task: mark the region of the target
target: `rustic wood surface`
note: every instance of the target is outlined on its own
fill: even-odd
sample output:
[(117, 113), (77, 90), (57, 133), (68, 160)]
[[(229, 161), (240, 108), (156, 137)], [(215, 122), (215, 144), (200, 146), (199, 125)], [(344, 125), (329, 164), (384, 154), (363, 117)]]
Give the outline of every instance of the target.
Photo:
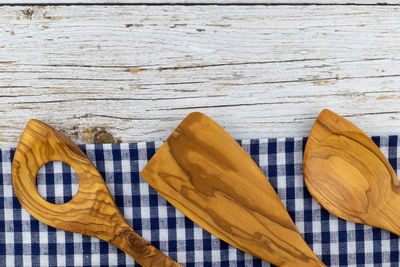
[(400, 184), (395, 172), (383, 154), (371, 139), (349, 121), (328, 110), (323, 110), (314, 124), (307, 143), (304, 156), (304, 175), (307, 188), (314, 198), (331, 213), (341, 218), (359, 223), (367, 224), (390, 231), (400, 236), (400, 212), (398, 208), (400, 203)]
[[(144, 267), (165, 266), (176, 267), (181, 266), (147, 242), (130, 227), (117, 207), (103, 179), (97, 169), (82, 151), (70, 140), (59, 132), (37, 120), (31, 120), (26, 127), (16, 150), (13, 162), (12, 172), (13, 188), (22, 206), (35, 218), (55, 228), (96, 237), (113, 244), (129, 255)], [(78, 193), (69, 202), (61, 204), (55, 204), (48, 202), (40, 196), (36, 188), (36, 175), (40, 167), (51, 161), (61, 161), (67, 163), (76, 171), (79, 181)]]
[(89, 5), (98, 4), (122, 4), (126, 5), (133, 4), (177, 4), (181, 5), (190, 4), (221, 4), (225, 5), (230, 4), (272, 4), (276, 5), (283, 4), (293, 4), (310, 5), (314, 4), (323, 5), (331, 4), (362, 5), (400, 5), (400, 0), (327, 0), (14, 0), (0, 0), (0, 4), (18, 5), (25, 4), (50, 4), (54, 5), (67, 4), (91, 4)]
[(188, 115), (156, 153), (144, 168), (141, 174), (144, 179), (168, 201), (189, 218), (210, 233), (242, 250), (278, 266), (325, 266), (311, 250), (303, 239), (275, 191), (262, 172), (251, 158), (233, 138), (221, 127), (210, 118), (199, 112), (195, 112)]
[(32, 118), (39, 119), (57, 128), (79, 143), (108, 142), (128, 142), (148, 140), (165, 140), (180, 121), (191, 111), (201, 111), (210, 116), (227, 129), (234, 138), (249, 138), (295, 136), (306, 136), (322, 108), (329, 108), (350, 119), (369, 135), (400, 133), (400, 55), (400, 11), (398, 6), (298, 5), (268, 6), (226, 5), (212, 6), (180, 5), (176, 6), (130, 5), (123, 6), (101, 5), (94, 6), (0, 6), (0, 147), (15, 147), (26, 122)]

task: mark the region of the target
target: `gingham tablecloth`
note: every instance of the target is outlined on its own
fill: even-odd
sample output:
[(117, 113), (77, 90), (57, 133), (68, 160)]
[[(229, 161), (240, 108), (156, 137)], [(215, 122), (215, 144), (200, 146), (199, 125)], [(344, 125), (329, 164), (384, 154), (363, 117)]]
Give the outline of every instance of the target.
[[(118, 206), (127, 220), (140, 235), (176, 261), (186, 266), (270, 266), (270, 264), (238, 250), (205, 231), (185, 217), (164, 199), (140, 177), (140, 172), (162, 142), (145, 142), (128, 144), (86, 145), (80, 146), (102, 174)], [(399, 266), (399, 237), (383, 230), (345, 221), (329, 214), (313, 200), (305, 187), (302, 172), (302, 157), (306, 138), (283, 138), (282, 139), (244, 140), (239, 142), (261, 168), (278, 194), (305, 240), (327, 266)], [(34, 219), (20, 205), (13, 191), (11, 177), (11, 165), (14, 149), (2, 149), (0, 155), (0, 266), (134, 266), (135, 262), (131, 258), (107, 243), (97, 239), (52, 228)], [(58, 162), (45, 165), (38, 174), (38, 188), (42, 195), (50, 201), (60, 203), (70, 199), (77, 188), (77, 178), (69, 166)], [(398, 169), (398, 136), (373, 137), (373, 139), (388, 158), (396, 173)]]

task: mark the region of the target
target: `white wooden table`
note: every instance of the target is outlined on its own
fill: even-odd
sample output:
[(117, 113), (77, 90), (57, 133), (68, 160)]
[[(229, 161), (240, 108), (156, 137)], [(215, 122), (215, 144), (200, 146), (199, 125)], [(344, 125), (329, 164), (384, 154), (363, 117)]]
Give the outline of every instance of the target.
[(257, 138), (295, 136), (306, 136), (319, 112), (324, 108), (329, 108), (349, 119), (370, 135), (400, 133), (400, 0), (390, 0), (380, 4), (375, 0), (314, 0), (310, 3), (299, 0), (232, 0), (142, 0), (75, 0), (63, 1), (21, 0), (17, 1), (0, 0), (0, 41), (0, 147), (15, 147), (26, 122), (32, 118), (39, 119), (61, 130), (75, 141), (85, 143), (114, 141), (127, 142), (165, 139), (177, 125), (191, 111), (201, 111), (212, 117), (236, 138)]

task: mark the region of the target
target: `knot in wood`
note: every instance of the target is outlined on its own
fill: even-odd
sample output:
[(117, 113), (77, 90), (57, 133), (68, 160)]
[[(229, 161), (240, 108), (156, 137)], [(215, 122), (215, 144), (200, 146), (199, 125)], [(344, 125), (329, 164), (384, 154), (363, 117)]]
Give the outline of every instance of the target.
[(114, 139), (111, 133), (110, 133), (105, 130), (98, 130), (93, 137), (93, 143), (96, 144), (113, 143), (114, 143)]

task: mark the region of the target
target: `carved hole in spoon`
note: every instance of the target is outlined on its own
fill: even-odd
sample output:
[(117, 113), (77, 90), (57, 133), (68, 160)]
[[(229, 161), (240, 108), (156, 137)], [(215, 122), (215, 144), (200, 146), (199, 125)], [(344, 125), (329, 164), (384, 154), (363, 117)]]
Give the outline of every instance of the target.
[(53, 204), (62, 204), (67, 202), (71, 200), (76, 194), (78, 190), (79, 184), (77, 173), (75, 171), (72, 167), (65, 163), (60, 161), (51, 161), (42, 166), (39, 170), (37, 175), (36, 184), (38, 191), (42, 198)]

